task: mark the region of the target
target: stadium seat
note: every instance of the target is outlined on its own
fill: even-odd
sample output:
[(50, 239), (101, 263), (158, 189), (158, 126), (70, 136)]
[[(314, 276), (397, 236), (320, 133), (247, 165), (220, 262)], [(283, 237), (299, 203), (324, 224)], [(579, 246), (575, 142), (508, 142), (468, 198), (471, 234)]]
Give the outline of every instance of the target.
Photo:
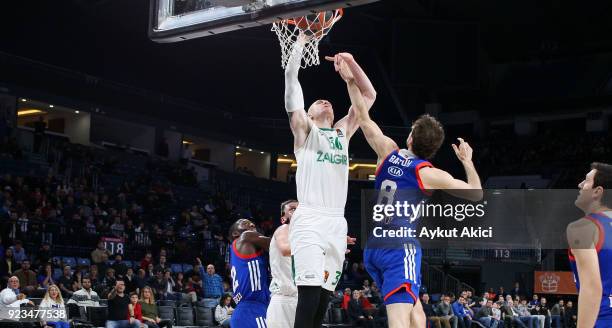
[(157, 300), (158, 306), (168, 306), (173, 307), (173, 308), (177, 306), (177, 302), (173, 300)]
[(177, 325), (178, 326), (193, 326), (194, 324), (194, 315), (193, 308), (190, 306), (182, 306), (177, 308), (176, 307), (177, 319), (176, 317)]
[(58, 268), (55, 268), (53, 272), (53, 277), (56, 281), (59, 280), (59, 279), (62, 275), (63, 274), (63, 270)]
[(182, 267), (183, 267), (183, 271), (181, 272), (187, 272), (193, 269), (193, 266), (190, 264), (183, 264)]
[(90, 259), (86, 258), (78, 258), (77, 261), (77, 265), (80, 267), (89, 267), (91, 262)]
[(38, 304), (39, 306), (42, 300), (42, 298), (27, 298), (31, 301), (36, 305), (38, 306)]
[(174, 326), (176, 323), (176, 321), (175, 308), (170, 306), (158, 306), (159, 317), (162, 319), (167, 320), (171, 320)]
[(63, 257), (62, 260), (63, 266), (68, 265), (72, 268), (75, 268), (77, 263), (74, 257)]
[(214, 326), (214, 312), (213, 314), (214, 309), (202, 307), (196, 307), (195, 310), (195, 325), (200, 326)]
[(133, 268), (134, 263), (132, 261), (126, 260), (121, 261), (128, 267), (126, 268)]
[(184, 272), (183, 271), (183, 266), (180, 264), (171, 264), (171, 269), (172, 273)]
[(332, 308), (331, 321), (334, 324), (343, 324), (345, 323), (344, 316), (344, 310), (340, 308)]
[(83, 319), (81, 316), (81, 314), (79, 306), (75, 303), (67, 303), (66, 306), (68, 317), (68, 319)]
[(97, 327), (101, 327), (105, 326), (107, 315), (107, 308), (106, 306), (94, 307), (90, 307), (92, 306), (86, 308), (87, 312), (87, 319), (93, 326)]

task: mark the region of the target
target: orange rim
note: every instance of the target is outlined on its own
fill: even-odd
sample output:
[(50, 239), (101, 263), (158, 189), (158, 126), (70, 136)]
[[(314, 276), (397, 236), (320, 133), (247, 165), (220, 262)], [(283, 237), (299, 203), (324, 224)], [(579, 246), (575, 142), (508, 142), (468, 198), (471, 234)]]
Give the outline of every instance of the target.
[[(339, 8), (339, 9), (334, 10), (334, 16), (332, 20), (332, 22), (329, 27), (332, 27), (343, 15), (343, 8)], [(291, 18), (293, 19), (289, 19), (285, 20), (288, 24), (293, 25), (297, 25), (296, 21), (296, 18)], [(297, 19), (304, 18), (307, 16), (301, 16), (303, 17), (298, 17)], [(324, 11), (320, 12), (319, 12), (316, 14), (324, 13)]]

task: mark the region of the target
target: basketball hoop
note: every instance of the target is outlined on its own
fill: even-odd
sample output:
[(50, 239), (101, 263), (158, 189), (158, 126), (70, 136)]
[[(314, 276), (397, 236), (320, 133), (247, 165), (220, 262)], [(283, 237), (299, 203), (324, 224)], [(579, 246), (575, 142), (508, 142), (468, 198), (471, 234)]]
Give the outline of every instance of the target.
[(293, 46), (297, 40), (300, 32), (307, 36), (307, 40), (304, 46), (304, 50), (302, 58), (301, 67), (304, 68), (321, 64), (320, 63), (318, 47), (320, 40), (327, 35), (333, 26), (343, 15), (343, 8), (330, 11), (325, 11), (314, 14), (283, 20), (273, 23), (272, 29), (278, 37), (281, 48), (281, 65), (284, 70), (291, 54)]

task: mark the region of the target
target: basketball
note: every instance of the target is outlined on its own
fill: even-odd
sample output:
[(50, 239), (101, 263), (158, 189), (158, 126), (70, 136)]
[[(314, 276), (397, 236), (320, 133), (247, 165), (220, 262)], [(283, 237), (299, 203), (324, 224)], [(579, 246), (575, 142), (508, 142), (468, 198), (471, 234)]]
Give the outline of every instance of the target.
[(334, 22), (334, 11), (326, 11), (297, 18), (295, 21), (298, 28), (303, 31), (306, 35), (310, 36), (314, 35), (318, 37), (323, 33), (325, 33), (326, 29), (332, 26)]

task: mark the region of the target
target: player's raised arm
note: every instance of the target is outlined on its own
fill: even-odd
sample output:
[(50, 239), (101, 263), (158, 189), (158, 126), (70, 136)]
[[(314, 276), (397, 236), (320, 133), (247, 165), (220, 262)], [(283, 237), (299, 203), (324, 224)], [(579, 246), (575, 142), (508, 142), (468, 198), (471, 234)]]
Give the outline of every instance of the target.
[(467, 182), (455, 178), (445, 171), (435, 168), (429, 167), (425, 167), (420, 170), (419, 174), (425, 189), (434, 190), (440, 189), (445, 190), (450, 194), (454, 196), (473, 201), (481, 200), (483, 196), (481, 182), (472, 160), (472, 155), (473, 151), (469, 144), (461, 138), (457, 138), (460, 142), (459, 146), (453, 144), (452, 146), (458, 158), (463, 165), (467, 178)]
[(271, 237), (267, 237), (256, 231), (246, 231), (241, 234), (241, 240), (245, 242), (251, 243), (256, 246), (267, 251), (269, 250), (269, 246), (271, 241)]
[(311, 121), (308, 117), (305, 111), (304, 99), (302, 89), (298, 79), (298, 75), (302, 58), (305, 40), (304, 36), (300, 35), (294, 45), (289, 59), (285, 69), (285, 107), (289, 117), (290, 125), (294, 138), (294, 148), (298, 149), (304, 144), (309, 133)]
[(341, 59), (338, 65), (338, 71), (340, 75), (347, 84), (348, 93), (351, 100), (351, 107), (358, 125), (362, 130), (368, 142), (377, 155), (380, 163), (389, 153), (398, 147), (392, 139), (384, 135), (378, 125), (370, 118), (368, 113), (369, 107), (366, 100), (358, 86), (354, 75), (347, 62)]
[[(369, 111), (376, 99), (376, 92), (371, 82), (363, 70), (355, 60), (351, 54), (347, 53), (340, 53), (332, 57), (325, 57), (329, 61), (333, 61), (336, 71), (339, 71), (341, 62), (345, 62), (347, 65), (354, 79), (354, 82), (360, 91), (367, 109)], [(353, 106), (351, 106), (346, 116), (338, 121), (335, 126), (340, 128), (344, 128), (349, 138), (356, 132), (359, 127)]]
[(578, 273), (578, 280), (580, 283), (580, 289), (578, 299), (578, 310), (577, 327), (593, 327), (597, 319), (600, 308), (601, 298), (603, 291), (602, 281), (600, 273), (598, 254), (595, 247), (599, 237), (599, 230), (594, 223), (586, 219), (581, 219), (570, 224), (567, 228), (567, 237), (571, 252), (575, 260)]

